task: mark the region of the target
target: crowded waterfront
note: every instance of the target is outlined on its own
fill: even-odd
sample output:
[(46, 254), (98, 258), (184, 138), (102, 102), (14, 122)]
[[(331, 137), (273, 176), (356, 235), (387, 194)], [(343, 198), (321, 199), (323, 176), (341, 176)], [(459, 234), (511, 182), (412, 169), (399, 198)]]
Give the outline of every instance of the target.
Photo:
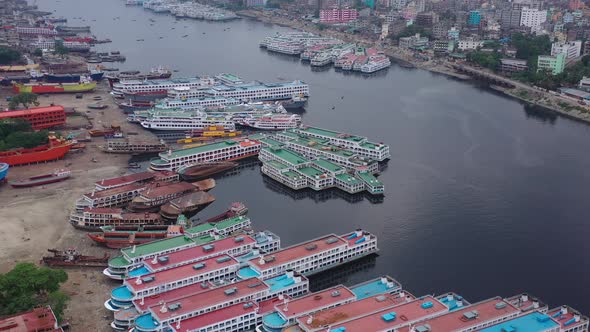
[[(379, 50), (341, 43), (325, 48), (307, 44), (298, 57), (261, 51), (259, 43), (269, 36), (290, 36), (292, 30), (245, 20), (211, 23), (165, 14), (120, 0), (107, 0), (103, 5), (121, 13), (115, 21), (90, 1), (88, 14), (80, 12), (63, 1), (38, 5), (68, 18), (68, 27), (90, 26), (96, 40), (111, 38), (111, 43), (91, 43), (89, 54), (69, 55), (91, 67), (78, 66), (71, 73), (89, 77), (95, 84), (64, 82), (60, 86), (75, 89), (69, 94), (40, 93), (41, 112), (58, 112), (64, 122), (52, 127), (63, 137), (47, 146), (52, 162), (0, 167), (9, 182), (0, 188), (0, 198), (10, 203), (0, 209), (11, 235), (1, 259), (38, 261), (46, 249), (74, 247), (94, 257), (112, 256), (104, 269), (70, 268), (67, 289), (72, 299), (65, 313), (74, 330), (158, 330), (359, 331), (359, 326), (412, 331), (467, 329), (499, 332), (508, 327), (546, 331), (585, 331), (588, 323), (584, 289), (578, 280), (571, 281), (576, 290), (565, 292), (548, 289), (547, 279), (565, 283), (561, 267), (583, 276), (584, 270), (575, 252), (583, 250), (585, 234), (579, 221), (584, 215), (578, 192), (570, 192), (557, 183), (577, 183), (586, 159), (568, 141), (583, 142), (585, 127), (569, 120), (533, 110), (472, 85), (391, 64), (369, 76), (339, 68), (380, 56)], [(325, 247), (338, 246), (338, 255), (315, 265), (290, 261), (290, 251), (311, 259)], [(103, 78), (96, 83), (97, 58), (124, 56), (126, 62), (101, 62)], [(22, 189), (12, 188), (11, 184), (34, 184), (36, 175), (48, 176), (50, 182)], [(561, 254), (543, 244), (554, 239), (557, 245), (569, 243)], [(39, 68), (46, 81), (67, 75)], [(176, 46), (194, 59), (163, 51)], [(15, 93), (8, 87), (1, 92), (4, 100)], [(559, 219), (564, 226), (556, 231), (550, 222)], [(555, 263), (555, 269), (542, 269), (545, 260)], [(23, 231), (11, 221), (26, 219)], [(515, 277), (498, 282), (508, 270)], [(548, 194), (546, 188), (563, 193), (558, 197)], [(21, 86), (35, 88), (36, 78)], [(215, 57), (225, 44), (231, 50)], [(577, 161), (562, 166), (561, 158)], [(355, 246), (368, 248), (357, 255)], [(320, 61), (330, 51), (329, 63)], [(531, 197), (542, 207), (530, 206)], [(533, 252), (537, 258), (521, 259)], [(319, 286), (326, 273), (332, 276)], [(344, 269), (353, 271), (337, 278)], [(44, 81), (44, 89), (55, 83)]]

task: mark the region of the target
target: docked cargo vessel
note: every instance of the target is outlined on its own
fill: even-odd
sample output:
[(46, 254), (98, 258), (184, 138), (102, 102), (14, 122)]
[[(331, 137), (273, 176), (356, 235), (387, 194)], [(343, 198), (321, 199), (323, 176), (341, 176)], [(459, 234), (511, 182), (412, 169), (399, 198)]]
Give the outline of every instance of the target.
[(133, 154), (155, 153), (164, 151), (167, 149), (167, 145), (162, 141), (157, 143), (139, 142), (132, 142), (128, 140), (108, 140), (105, 146), (99, 146), (100, 150), (107, 153)]
[(15, 93), (20, 93), (27, 92), (40, 94), (49, 93), (75, 93), (88, 92), (94, 90), (96, 87), (96, 82), (82, 82), (78, 83), (23, 83), (25, 84), (18, 83), (13, 85), (13, 89)]
[(215, 201), (215, 197), (207, 192), (200, 191), (196, 192), (190, 193), (170, 201), (161, 206), (160, 211), (160, 215), (164, 218), (171, 220), (176, 220), (180, 214), (191, 216), (200, 211)]
[(262, 146), (260, 142), (256, 140), (246, 138), (244, 139), (239, 139), (213, 143), (191, 148), (164, 152), (160, 153), (157, 159), (151, 160), (150, 165), (150, 169), (158, 171), (161, 170), (175, 170), (185, 165), (205, 162), (226, 161), (233, 161), (248, 158), (258, 154)]
[(193, 181), (202, 179), (210, 176), (216, 174), (226, 171), (238, 166), (239, 164), (235, 162), (223, 161), (219, 162), (206, 162), (194, 164), (186, 165), (179, 168), (177, 172), (183, 180), (188, 181)]
[(65, 250), (49, 249), (47, 251), (53, 254), (50, 256), (44, 256), (41, 260), (41, 262), (51, 267), (69, 267), (73, 266), (78, 267), (104, 267), (108, 266), (109, 255), (105, 253), (102, 257), (89, 256), (83, 255), (73, 248), (69, 248)]
[(71, 176), (71, 171), (66, 169), (60, 169), (50, 173), (41, 175), (33, 176), (29, 178), (25, 179), (13, 180), (9, 181), (10, 185), (15, 188), (24, 188), (54, 183), (64, 181)]
[[(84, 79), (87, 76), (84, 74), (45, 74), (40, 78), (49, 83), (77, 83)], [(93, 81), (99, 81), (103, 79), (104, 72), (95, 70), (93, 70), (87, 75)]]
[(0, 162), (3, 163), (9, 164), (10, 166), (23, 165), (42, 162), (51, 161), (63, 158), (67, 152), (69, 152), (73, 143), (67, 140), (54, 137), (50, 135), (48, 144), (32, 148), (23, 148), (0, 152)]
[(87, 208), (80, 212), (73, 212), (70, 216), (69, 221), (75, 228), (90, 231), (97, 231), (100, 227), (111, 226), (132, 226), (137, 227), (151, 225), (157, 225), (161, 223), (161, 217), (156, 213), (137, 213), (127, 212), (120, 208)]

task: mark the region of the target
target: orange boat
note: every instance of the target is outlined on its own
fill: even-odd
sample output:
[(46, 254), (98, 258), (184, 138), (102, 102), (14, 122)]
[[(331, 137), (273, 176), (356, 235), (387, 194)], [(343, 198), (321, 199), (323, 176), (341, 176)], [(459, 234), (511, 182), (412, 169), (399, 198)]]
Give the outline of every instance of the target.
[(23, 148), (0, 152), (0, 161), (8, 164), (11, 166), (22, 165), (55, 160), (63, 158), (67, 152), (69, 152), (73, 144), (72, 142), (64, 139), (60, 139), (53, 136), (49, 136), (49, 144), (27, 149)]

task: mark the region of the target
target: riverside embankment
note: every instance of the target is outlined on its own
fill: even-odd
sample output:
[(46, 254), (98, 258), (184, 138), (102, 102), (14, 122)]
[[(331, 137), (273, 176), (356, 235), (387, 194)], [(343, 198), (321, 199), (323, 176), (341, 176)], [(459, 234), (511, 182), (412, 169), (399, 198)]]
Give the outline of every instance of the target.
[[(244, 10), (237, 12), (238, 15), (263, 22), (305, 31), (324, 36), (328, 36), (340, 39), (347, 42), (352, 42), (370, 46), (377, 46), (383, 49), (385, 53), (395, 61), (403, 63), (409, 63), (417, 68), (463, 80), (471, 80), (470, 76), (459, 72), (451, 66), (455, 63), (439, 59), (425, 61), (415, 57), (414, 52), (377, 40), (368, 38), (364, 36), (330, 29), (321, 29), (311, 22), (291, 19), (287, 17), (274, 15), (272, 11)], [(570, 118), (590, 124), (590, 108), (585, 105), (578, 104), (576, 100), (563, 96), (504, 77), (496, 75), (480, 68), (468, 67), (472, 70), (487, 75), (491, 75), (514, 84), (515, 88), (509, 88), (490, 85), (491, 88), (505, 95), (519, 100), (528, 104), (536, 105), (555, 112)]]

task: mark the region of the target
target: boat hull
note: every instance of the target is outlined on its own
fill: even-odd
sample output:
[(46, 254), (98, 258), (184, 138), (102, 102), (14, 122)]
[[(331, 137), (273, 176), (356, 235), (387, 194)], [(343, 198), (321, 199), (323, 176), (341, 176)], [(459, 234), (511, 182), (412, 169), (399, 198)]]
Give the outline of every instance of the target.
[(94, 90), (96, 87), (96, 82), (89, 82), (91, 83), (71, 84), (72, 85), (50, 83), (46, 84), (25, 85), (23, 84), (15, 84), (13, 88), (15, 93), (20, 93), (27, 92), (40, 94), (47, 93), (75, 93), (88, 92)]
[(67, 143), (59, 146), (41, 148), (25, 149), (14, 151), (0, 153), (0, 162), (9, 164), (11, 166), (23, 165), (35, 163), (51, 161), (61, 159), (70, 151), (72, 145), (71, 143)]
[[(65, 74), (61, 75), (51, 74), (46, 74), (43, 78), (46, 82), (51, 83), (75, 83), (80, 82), (81, 76), (82, 75), (76, 74)], [(101, 73), (96, 73), (90, 74), (90, 78), (94, 81), (98, 81), (102, 79), (104, 74), (105, 73), (99, 72)]]
[(25, 188), (55, 183), (67, 180), (70, 176), (69, 173), (68, 175), (60, 176), (48, 176), (44, 178), (36, 179), (32, 179), (20, 181), (10, 182), (8, 183), (14, 188)]
[(183, 170), (179, 170), (179, 174), (183, 180), (188, 181), (195, 181), (203, 179), (215, 174), (221, 173), (237, 167), (240, 164), (233, 162), (224, 162), (218, 163), (209, 167), (205, 166), (205, 169), (199, 169), (191, 170), (192, 167), (188, 167)]

